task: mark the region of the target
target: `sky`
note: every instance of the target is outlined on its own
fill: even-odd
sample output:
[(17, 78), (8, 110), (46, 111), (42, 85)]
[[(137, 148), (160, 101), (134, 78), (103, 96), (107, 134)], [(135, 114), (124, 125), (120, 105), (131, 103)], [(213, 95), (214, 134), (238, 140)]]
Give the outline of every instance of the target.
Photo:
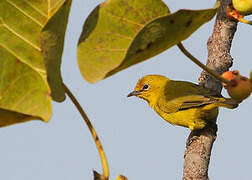
[[(107, 156), (110, 169), (110, 179), (114, 179), (119, 174), (123, 174), (130, 180), (181, 179), (183, 174), (183, 157), (185, 149), (185, 143), (190, 130), (185, 128), (171, 125), (158, 116), (144, 101), (137, 98), (126, 98), (127, 94), (132, 91), (138, 79), (147, 74), (161, 74), (173, 79), (190, 81), (196, 83), (202, 70), (191, 62), (180, 52), (176, 46), (142, 63), (131, 67), (95, 84), (89, 84), (82, 77), (78, 68), (76, 54), (76, 49), (79, 36), (82, 30), (83, 23), (91, 11), (102, 1), (94, 0), (73, 0), (66, 36), (62, 64), (62, 75), (64, 81), (79, 101), (91, 120), (100, 138)], [(92, 170), (102, 173), (101, 165), (97, 149), (85, 123), (68, 98), (62, 103), (53, 102), (53, 115), (49, 123), (44, 123), (40, 121), (36, 121), (0, 128), (1, 158), (0, 168), (1, 170), (0, 179), (9, 180), (93, 180)], [(251, 110), (251, 97), (245, 100), (236, 110), (220, 109), (218, 121), (218, 136), (214, 144), (209, 169), (210, 179), (219, 180), (251, 179), (252, 125), (250, 110)], [(231, 54), (234, 59), (232, 70), (238, 69), (242, 75), (248, 76), (252, 66), (251, 53), (252, 29), (249, 25), (239, 24), (232, 46)], [(204, 25), (183, 43), (188, 50), (205, 64), (207, 56), (206, 42), (212, 32), (214, 20)], [(190, 1), (164, 0), (173, 13), (180, 8), (199, 9), (213, 7), (214, 0), (210, 1), (194, 0)], [(228, 95), (223, 89), (223, 95)]]

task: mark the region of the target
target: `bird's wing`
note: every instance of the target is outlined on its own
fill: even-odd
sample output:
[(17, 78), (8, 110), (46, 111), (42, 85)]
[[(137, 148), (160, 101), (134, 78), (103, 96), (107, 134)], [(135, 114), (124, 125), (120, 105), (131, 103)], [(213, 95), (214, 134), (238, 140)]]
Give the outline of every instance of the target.
[(204, 106), (210, 104), (217, 102), (216, 99), (211, 98), (198, 95), (193, 95), (191, 96), (187, 96), (183, 98), (183, 102), (179, 108), (178, 110), (181, 111), (179, 110), (184, 110), (192, 108), (196, 108)]
[(206, 97), (199, 95), (188, 95), (186, 96), (181, 96), (168, 101), (165, 99), (159, 99), (157, 103), (158, 108), (163, 111), (167, 113), (174, 113), (178, 111), (184, 110), (192, 108), (196, 108), (201, 107), (206, 105), (211, 104), (216, 102), (216, 99), (211, 99), (213, 98)]
[(204, 87), (190, 82), (184, 81), (170, 81), (166, 86), (165, 93), (170, 94), (172, 94), (172, 90), (173, 91), (177, 92), (178, 95), (200, 95), (206, 97), (214, 96), (215, 97), (222, 97), (222, 95), (217, 93), (216, 92), (209, 89), (205, 88)]
[(164, 96), (160, 96), (160, 97), (157, 102), (157, 105), (159, 109), (167, 113), (173, 113), (179, 111), (188, 109), (193, 108), (201, 107), (218, 101), (218, 98), (214, 93), (207, 89), (195, 84), (189, 82), (179, 81), (172, 81), (168, 83), (167, 84), (164, 90)]

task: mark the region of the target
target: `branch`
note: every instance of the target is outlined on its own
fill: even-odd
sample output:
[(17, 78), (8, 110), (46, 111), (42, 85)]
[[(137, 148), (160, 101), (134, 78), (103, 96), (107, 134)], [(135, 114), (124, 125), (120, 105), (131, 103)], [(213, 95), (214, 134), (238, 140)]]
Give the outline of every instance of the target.
[[(226, 6), (231, 3), (231, 0), (222, 0), (220, 7), (218, 11), (212, 35), (209, 38), (207, 43), (208, 53), (207, 66), (221, 74), (229, 69), (232, 65), (232, 58), (230, 54), (230, 50), (233, 37), (236, 30), (237, 24), (235, 21), (231, 20), (226, 17)], [(209, 124), (203, 129), (199, 131), (193, 131), (189, 136), (187, 142), (189, 142), (187, 145), (184, 157), (185, 158), (183, 180), (191, 179), (198, 179), (205, 180), (209, 179), (208, 176), (208, 167), (210, 159), (211, 152), (213, 144), (216, 138), (217, 128), (216, 122), (212, 123), (214, 124)], [(199, 84), (205, 87), (212, 89), (220, 94), (222, 87), (221, 83), (203, 70), (199, 79)]]
[(184, 46), (180, 41), (177, 45), (178, 47), (182, 52), (185, 56), (186, 56), (192, 61), (208, 73), (220, 81), (226, 83), (226, 84), (230, 83), (230, 81), (224, 78), (219, 74), (215, 71), (209, 68), (205, 65), (203, 64), (188, 51), (187, 51)]
[(91, 133), (97, 147), (101, 160), (103, 171), (103, 175), (99, 175), (98, 173), (94, 171), (94, 175), (96, 176), (96, 179), (101, 179), (108, 180), (109, 176), (109, 172), (108, 163), (106, 158), (105, 153), (102, 146), (97, 134), (88, 117), (81, 106), (77, 100), (65, 84), (63, 82), (63, 86), (64, 88), (66, 93), (69, 97), (75, 106), (78, 110), (82, 117), (86, 123)]

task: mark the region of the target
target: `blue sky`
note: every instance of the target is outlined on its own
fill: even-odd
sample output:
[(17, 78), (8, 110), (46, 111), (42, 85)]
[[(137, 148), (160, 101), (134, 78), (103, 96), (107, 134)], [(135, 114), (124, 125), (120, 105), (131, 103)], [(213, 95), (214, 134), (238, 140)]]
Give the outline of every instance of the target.
[[(103, 144), (110, 166), (111, 179), (115, 179), (118, 174), (123, 174), (131, 180), (149, 179), (182, 179), (183, 157), (185, 149), (185, 142), (190, 131), (184, 128), (170, 125), (161, 118), (142, 100), (135, 98), (126, 98), (127, 94), (133, 89), (138, 79), (147, 74), (160, 74), (176, 80), (186, 80), (196, 83), (201, 71), (201, 69), (188, 60), (176, 46), (145, 62), (134, 66), (96, 84), (89, 84), (83, 79), (77, 66), (76, 51), (77, 42), (84, 22), (90, 12), (102, 1), (94, 0), (73, 0), (66, 37), (62, 68), (63, 79), (78, 99), (90, 118)], [(1, 152), (1, 161), (0, 165), (1, 173), (0, 178), (6, 180), (53, 180), (57, 179), (64, 180), (92, 180), (92, 169), (102, 172), (99, 156), (92, 138), (85, 124), (69, 99), (62, 103), (53, 103), (53, 116), (49, 123), (43, 123), (39, 121), (34, 121), (3, 128), (0, 132)], [(238, 109), (233, 110), (221, 109), (218, 120), (218, 136), (213, 148), (209, 171), (210, 178), (215, 180), (232, 179), (251, 179), (251, 159), (252, 145), (251, 141), (252, 129), (252, 124), (250, 116), (251, 102), (251, 97), (242, 103)], [(252, 29), (249, 25), (239, 24), (233, 43), (231, 54), (235, 60), (232, 69), (238, 69), (242, 75), (248, 75), (252, 67), (251, 53)], [(214, 20), (203, 26), (188, 39), (184, 43), (185, 47), (193, 54), (205, 63), (207, 56), (206, 42), (213, 28)], [(172, 12), (182, 8), (198, 9), (212, 7), (215, 1), (203, 1), (199, 0), (187, 1), (164, 0)], [(227, 95), (224, 89), (222, 94)]]

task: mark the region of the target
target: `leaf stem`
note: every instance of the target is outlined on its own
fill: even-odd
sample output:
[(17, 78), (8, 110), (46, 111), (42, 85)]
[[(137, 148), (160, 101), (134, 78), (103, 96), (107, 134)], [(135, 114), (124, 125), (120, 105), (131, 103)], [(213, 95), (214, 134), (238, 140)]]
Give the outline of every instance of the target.
[(63, 86), (64, 88), (66, 93), (69, 97), (75, 106), (78, 110), (82, 117), (86, 123), (91, 133), (97, 147), (100, 157), (102, 165), (103, 171), (103, 177), (107, 180), (109, 177), (109, 171), (108, 164), (105, 153), (103, 149), (102, 145), (96, 132), (88, 117), (79, 103), (72, 93), (64, 83), (63, 82)]
[(240, 22), (247, 24), (252, 25), (252, 21), (247, 21), (249, 20), (244, 19), (244, 15), (240, 14), (237, 10), (236, 11), (232, 5), (228, 5), (226, 8), (226, 13), (227, 17), (232, 18), (230, 19), (234, 19)]
[(239, 21), (246, 24), (252, 25), (252, 21), (249, 21), (243, 18), (238, 18), (240, 19), (236, 19)]
[(186, 56), (196, 64), (211, 75), (214, 76), (214, 77), (222, 82), (227, 83), (227, 84), (231, 82), (230, 81), (226, 79), (221, 76), (215, 71), (209, 68), (203, 64), (188, 51), (185, 48), (181, 42), (180, 41), (177, 45), (180, 50), (182, 51), (185, 56)]

